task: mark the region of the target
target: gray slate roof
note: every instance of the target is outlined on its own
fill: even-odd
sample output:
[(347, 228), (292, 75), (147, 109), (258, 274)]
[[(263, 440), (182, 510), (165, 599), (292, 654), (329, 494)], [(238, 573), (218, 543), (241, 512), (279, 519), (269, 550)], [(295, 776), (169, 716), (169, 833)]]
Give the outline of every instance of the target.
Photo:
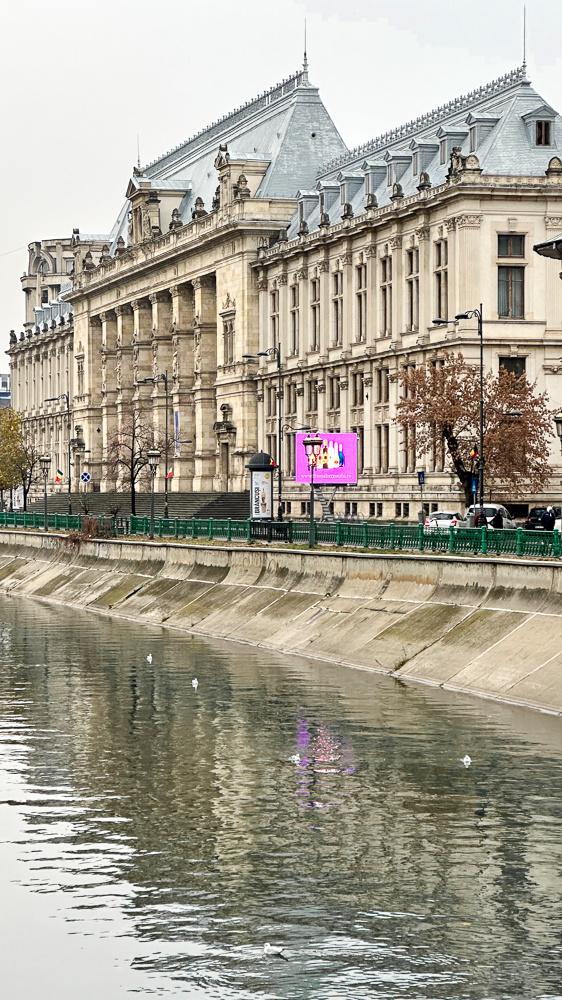
[[(532, 87), (524, 65), (468, 95), (455, 99), (442, 107), (391, 131), (327, 163), (317, 175), (317, 190), (327, 189), (324, 210), (331, 213), (331, 223), (338, 222), (341, 212), (339, 184), (350, 177), (351, 204), (354, 214), (360, 214), (365, 210), (366, 186), (352, 183), (354, 179), (370, 170), (373, 182), (369, 192), (376, 196), (379, 207), (389, 203), (393, 192), (387, 181), (387, 164), (397, 164), (394, 179), (401, 184), (404, 197), (416, 194), (420, 181), (419, 170), (428, 173), (432, 187), (444, 183), (450, 164), (450, 151), (453, 145), (460, 146), (464, 156), (469, 153), (469, 131), (472, 125), (477, 128), (477, 144), (474, 150), (484, 175), (543, 175), (552, 157), (562, 153), (562, 119)], [(548, 147), (535, 145), (534, 124), (537, 117), (551, 120), (551, 143)], [(320, 212), (318, 205), (304, 213), (310, 232), (318, 228)], [(296, 236), (299, 224), (297, 213), (289, 226), (289, 240)], [(443, 139), (448, 143), (445, 163), (441, 164), (439, 145)], [(419, 148), (418, 172), (414, 173), (413, 154)]]
[[(309, 84), (306, 69), (295, 74), (162, 156), (145, 168), (141, 180), (150, 180), (154, 188), (186, 190), (180, 208), (184, 223), (191, 221), (191, 214), (196, 198), (201, 197), (208, 211), (218, 182), (214, 162), (221, 144), (226, 144), (232, 159), (242, 158), (271, 161), (256, 196), (264, 198), (295, 198), (301, 185), (312, 185), (321, 164), (348, 151), (321, 100), (318, 89)], [(112, 232), (112, 252), (119, 234), (126, 240), (128, 201), (121, 211)], [(133, 183), (138, 184), (139, 178), (132, 178)]]

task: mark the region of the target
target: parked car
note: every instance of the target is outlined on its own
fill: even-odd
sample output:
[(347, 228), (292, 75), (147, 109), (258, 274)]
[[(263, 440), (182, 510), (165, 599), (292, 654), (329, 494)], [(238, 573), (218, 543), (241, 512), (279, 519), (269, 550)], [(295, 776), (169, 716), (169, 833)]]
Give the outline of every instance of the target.
[(437, 511), (427, 515), (424, 527), (426, 531), (439, 530), (448, 530), (450, 526), (456, 527), (462, 520), (462, 515), (458, 512)]
[[(525, 530), (545, 530), (540, 522), (543, 513), (549, 505), (545, 504), (545, 505), (531, 508), (527, 517), (525, 520), (524, 527)], [(562, 514), (562, 508), (559, 506), (551, 505), (556, 519), (555, 525), (555, 529), (560, 530)]]
[[(517, 526), (511, 515), (503, 505), (492, 503), (486, 503), (483, 508), (487, 522), (488, 528), (492, 528), (491, 521), (499, 510), (503, 518), (503, 529), (516, 530)], [(473, 514), (478, 515), (480, 508), (478, 504), (475, 506), (471, 505), (467, 508), (466, 517)], [(466, 520), (463, 524), (466, 525)]]

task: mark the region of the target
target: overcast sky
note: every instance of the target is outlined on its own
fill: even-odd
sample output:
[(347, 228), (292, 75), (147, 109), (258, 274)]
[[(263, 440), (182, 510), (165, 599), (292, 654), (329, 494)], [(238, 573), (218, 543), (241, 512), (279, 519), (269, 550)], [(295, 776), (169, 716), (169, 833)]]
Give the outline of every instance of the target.
[[(207, 4), (192, 0), (48, 0), (3, 0), (3, 43), (0, 64), (0, 98), (3, 154), (0, 159), (2, 211), (0, 235), (0, 350), (6, 349), (10, 328), (21, 329), (24, 299), (19, 280), (27, 265), (26, 244), (36, 239), (68, 236), (75, 226), (86, 232), (109, 232), (121, 206), (137, 152), (137, 132), (140, 136), (141, 161), (145, 164), (297, 69), (302, 63), (304, 18), (307, 22), (310, 77), (347, 144), (353, 146), (479, 86), (522, 63), (523, 3), (518, 0), (475, 0), (463, 5), (444, 0), (216, 0)], [(527, 0), (527, 62), (534, 87), (558, 110), (562, 110), (562, 0)], [(7, 358), (0, 359), (0, 371), (7, 370)]]

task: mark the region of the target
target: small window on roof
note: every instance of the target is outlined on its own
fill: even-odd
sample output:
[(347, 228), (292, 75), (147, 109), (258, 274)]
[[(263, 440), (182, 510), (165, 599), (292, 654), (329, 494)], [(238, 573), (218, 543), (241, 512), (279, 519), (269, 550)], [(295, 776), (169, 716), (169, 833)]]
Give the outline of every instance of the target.
[(417, 176), (419, 172), (419, 152), (415, 151), (412, 157), (412, 171), (414, 176)]
[(477, 147), (477, 135), (476, 126), (472, 126), (469, 130), (469, 148), (470, 152), (474, 152)]
[(551, 121), (536, 121), (536, 146), (551, 146)]
[(441, 139), (439, 147), (440, 160), (440, 164), (446, 164), (447, 143), (445, 139)]

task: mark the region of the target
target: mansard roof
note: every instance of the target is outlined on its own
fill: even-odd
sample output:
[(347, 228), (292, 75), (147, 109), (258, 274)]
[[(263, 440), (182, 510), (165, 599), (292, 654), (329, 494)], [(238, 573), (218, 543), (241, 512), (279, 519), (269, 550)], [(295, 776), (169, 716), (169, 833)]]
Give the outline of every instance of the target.
[[(179, 209), (184, 223), (190, 222), (195, 199), (200, 197), (209, 211), (217, 183), (217, 171), (213, 165), (220, 145), (227, 146), (231, 160), (241, 159), (269, 162), (268, 167), (255, 196), (259, 198), (295, 198), (299, 188), (312, 186), (323, 162), (345, 152), (347, 148), (323, 104), (318, 89), (310, 84), (306, 67), (211, 125), (151, 163), (141, 172), (136, 171), (129, 184), (128, 197), (138, 186), (160, 190), (182, 190), (186, 192)], [(126, 237), (126, 208), (121, 212), (112, 232), (114, 244), (119, 235)]]
[[(472, 92), (388, 132), (329, 162), (318, 173), (318, 184), (336, 183), (340, 175), (360, 170), (370, 174), (370, 181), (355, 194), (351, 202), (354, 215), (365, 211), (366, 195), (375, 196), (379, 207), (389, 204), (393, 194), (393, 184), (399, 181), (404, 198), (417, 193), (421, 170), (428, 174), (431, 187), (445, 183), (450, 164), (452, 146), (459, 146), (463, 156), (475, 152), (483, 175), (543, 176), (553, 154), (559, 155), (562, 148), (562, 119), (532, 88), (524, 65)], [(550, 145), (535, 145), (534, 121), (542, 119), (551, 121)], [(320, 215), (318, 206), (311, 215), (305, 215), (310, 232), (319, 227)], [(300, 221), (296, 213), (287, 232), (290, 238), (295, 238)], [(400, 173), (393, 175), (392, 163), (396, 163)], [(472, 136), (472, 149), (470, 138), (471, 127), (475, 130)], [(445, 144), (443, 157), (441, 143)]]

